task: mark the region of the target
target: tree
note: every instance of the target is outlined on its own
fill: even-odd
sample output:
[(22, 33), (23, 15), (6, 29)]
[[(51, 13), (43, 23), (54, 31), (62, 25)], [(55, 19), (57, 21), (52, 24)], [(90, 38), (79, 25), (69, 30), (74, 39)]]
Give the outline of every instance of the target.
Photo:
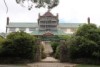
[[(98, 52), (98, 55), (100, 51), (99, 47), (100, 49), (99, 41), (100, 43), (100, 31), (95, 24), (84, 24), (84, 25), (79, 27), (77, 31), (73, 37), (71, 41), (71, 46), (70, 47), (71, 55), (70, 53), (72, 59), (73, 58), (93, 58), (95, 54), (95, 58), (97, 54)], [(99, 56), (100, 58), (100, 55)]]
[(60, 40), (66, 40), (66, 41), (70, 39), (71, 37), (71, 35), (60, 35), (58, 36)]
[(72, 41), (71, 39), (72, 44), (71, 42), (70, 51), (70, 55), (72, 59), (79, 58), (92, 58), (92, 56), (94, 52), (97, 48), (98, 46), (96, 42), (90, 40), (85, 38), (86, 37), (78, 36), (76, 38), (76, 35)]
[(97, 28), (95, 24), (84, 24), (83, 26), (79, 27), (76, 33), (76, 36), (83, 36), (91, 40), (95, 40), (95, 42), (97, 38), (95, 37), (99, 36)]
[(55, 54), (57, 47), (60, 45), (59, 42), (52, 42), (51, 45), (53, 49), (53, 54)]
[(5, 41), (5, 37), (4, 39), (1, 35), (0, 38), (0, 54), (2, 51), (3, 42)]
[(46, 3), (49, 9), (50, 9), (58, 5), (59, 1), (59, 0), (16, 0), (16, 3), (19, 4), (23, 5), (25, 1), (29, 2), (28, 3), (28, 7), (29, 11), (32, 7), (34, 2), (35, 3), (38, 4), (34, 7), (38, 8), (47, 6), (44, 4)]
[(38, 50), (39, 50), (38, 46), (35, 46), (38, 44), (35, 43), (36, 39), (35, 37), (28, 34), (24, 32), (13, 32), (15, 33), (10, 33), (7, 37), (6, 41), (4, 42), (2, 48), (3, 50), (1, 54), (2, 57), (16, 58), (19, 58), (20, 60), (23, 59), (34, 60), (35, 55), (36, 55)]
[[(24, 3), (27, 2), (28, 6), (28, 10), (31, 10), (33, 6), (34, 4), (36, 8), (44, 7), (47, 6), (49, 10), (50, 9), (51, 9), (55, 7), (59, 4), (59, 0), (15, 0), (17, 4), (19, 4), (23, 7), (25, 7)], [(7, 9), (6, 14), (8, 11), (8, 7), (5, 0), (3, 0)]]
[(65, 44), (65, 42), (61, 42), (59, 46), (58, 46), (56, 50), (55, 57), (59, 59), (61, 62), (65, 62), (69, 60), (69, 48), (68, 47), (69, 43), (68, 40)]
[(0, 46), (5, 40), (1, 35), (0, 38)]

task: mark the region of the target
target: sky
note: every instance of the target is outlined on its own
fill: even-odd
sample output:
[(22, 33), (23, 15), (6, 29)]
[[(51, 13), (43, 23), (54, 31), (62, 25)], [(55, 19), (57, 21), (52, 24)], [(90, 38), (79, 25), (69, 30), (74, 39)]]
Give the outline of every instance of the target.
[[(87, 23), (87, 17), (90, 17), (91, 21), (91, 23), (93, 23), (97, 25), (98, 27), (100, 24), (100, 0), (60, 0), (59, 5), (51, 10), (51, 11), (55, 16), (58, 12), (59, 16), (59, 20), (61, 20), (58, 22), (63, 23)], [(20, 23), (24, 22), (27, 23), (34, 22), (32, 23), (37, 22), (39, 12), (42, 16), (45, 12), (47, 12), (48, 9), (46, 8), (39, 8), (41, 9), (35, 8), (33, 6), (32, 10), (29, 11), (28, 9), (23, 7), (18, 4), (16, 4), (15, 0), (5, 0), (7, 4), (9, 9), (8, 8), (8, 13), (6, 13), (6, 7), (3, 1), (4, 0), (0, 0), (0, 32), (5, 32), (6, 30), (6, 18), (8, 17), (10, 18), (10, 22), (16, 22)]]

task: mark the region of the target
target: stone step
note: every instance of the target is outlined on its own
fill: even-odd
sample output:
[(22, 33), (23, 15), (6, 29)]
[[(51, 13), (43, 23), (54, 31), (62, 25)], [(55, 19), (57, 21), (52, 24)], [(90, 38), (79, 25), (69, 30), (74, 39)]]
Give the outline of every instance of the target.
[(60, 61), (42, 61), (39, 63), (60, 63)]
[(54, 58), (55, 57), (46, 57), (46, 58), (41, 60), (42, 63), (56, 63), (61, 62), (59, 60)]

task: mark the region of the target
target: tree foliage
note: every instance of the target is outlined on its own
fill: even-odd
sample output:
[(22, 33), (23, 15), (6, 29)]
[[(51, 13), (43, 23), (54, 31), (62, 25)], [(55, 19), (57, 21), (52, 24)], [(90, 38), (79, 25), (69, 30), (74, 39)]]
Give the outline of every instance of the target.
[(5, 40), (6, 39), (1, 36), (0, 37), (0, 46)]
[(59, 58), (61, 62), (67, 62), (69, 58), (68, 52), (68, 48), (67, 44), (62, 44), (60, 47), (60, 54)]
[[(24, 6), (24, 2), (26, 1), (28, 4), (28, 8), (30, 11), (33, 6), (34, 4), (35, 6), (36, 8), (45, 7), (47, 4), (48, 9), (51, 9), (58, 5), (59, 1), (59, 0), (16, 0), (17, 5), (18, 4), (22, 4), (20, 5)], [(35, 5), (35, 4), (36, 4), (37, 5)]]
[[(55, 54), (55, 56), (57, 59), (59, 54), (60, 48), (59, 46), (63, 44), (59, 41), (66, 41), (70, 39), (71, 36), (67, 35), (59, 35), (58, 37), (57, 35), (57, 40), (58, 38), (59, 42), (57, 41), (52, 42), (51, 45), (53, 49), (53, 54)], [(67, 42), (65, 42), (65, 43), (66, 43)]]
[(59, 35), (59, 39), (62, 40), (66, 40), (66, 41), (70, 39), (71, 37), (71, 35)]
[(57, 47), (60, 45), (59, 42), (52, 42), (51, 45), (53, 49), (53, 54), (55, 54)]
[(77, 36), (79, 37), (75, 37), (75, 39), (71, 42), (73, 42), (71, 46), (70, 45), (70, 49), (71, 55), (70, 53), (71, 57), (72, 58), (92, 58), (93, 53), (96, 49), (98, 46), (95, 42), (87, 39), (83, 37)]
[(100, 39), (100, 32), (98, 28), (97, 28), (95, 24), (85, 24), (82, 26), (80, 26), (75, 34), (76, 35), (72, 37), (70, 49), (71, 55), (70, 53), (72, 59), (73, 58), (94, 58), (94, 54), (96, 58), (97, 53), (100, 54), (100, 53), (97, 52), (100, 52), (99, 47), (100, 49), (100, 43), (99, 45)]
[(19, 58), (20, 60), (23, 59), (34, 60), (36, 56), (34, 56), (38, 53), (36, 52), (40, 50), (39, 49), (37, 45), (36, 47), (37, 44), (35, 43), (36, 39), (35, 37), (28, 34), (24, 32), (13, 32), (15, 33), (10, 33), (7, 37), (5, 41), (2, 46), (2, 51), (0, 56), (3, 57), (8, 58), (6, 57), (11, 58)]

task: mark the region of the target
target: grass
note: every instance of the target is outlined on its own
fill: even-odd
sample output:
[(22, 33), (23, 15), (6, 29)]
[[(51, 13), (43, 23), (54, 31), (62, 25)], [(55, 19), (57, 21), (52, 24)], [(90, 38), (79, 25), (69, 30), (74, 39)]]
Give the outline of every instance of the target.
[(100, 65), (93, 65), (83, 64), (79, 64), (75, 67), (100, 67)]

